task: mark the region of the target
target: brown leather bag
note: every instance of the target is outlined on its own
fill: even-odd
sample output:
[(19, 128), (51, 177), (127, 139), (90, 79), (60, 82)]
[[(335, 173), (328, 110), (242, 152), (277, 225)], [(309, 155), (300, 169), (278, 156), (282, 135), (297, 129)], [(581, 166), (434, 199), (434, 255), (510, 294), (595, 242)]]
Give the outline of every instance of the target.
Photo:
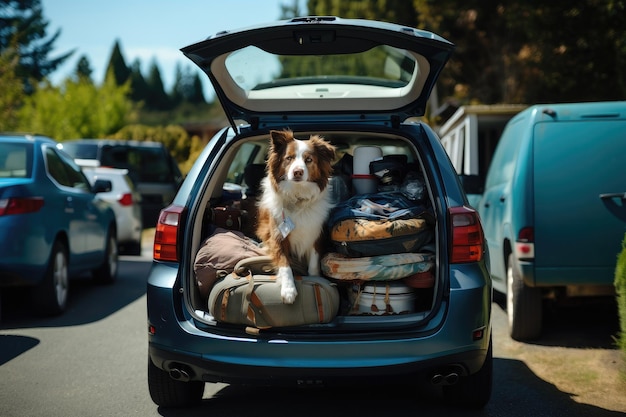
[(196, 280), (200, 293), (203, 297), (207, 297), (212, 287), (218, 278), (224, 276), (233, 271), (236, 264), (243, 259), (256, 256), (265, 255), (266, 253), (258, 244), (240, 232), (221, 228), (216, 228), (213, 234), (204, 241), (196, 256), (194, 264), (194, 269)]

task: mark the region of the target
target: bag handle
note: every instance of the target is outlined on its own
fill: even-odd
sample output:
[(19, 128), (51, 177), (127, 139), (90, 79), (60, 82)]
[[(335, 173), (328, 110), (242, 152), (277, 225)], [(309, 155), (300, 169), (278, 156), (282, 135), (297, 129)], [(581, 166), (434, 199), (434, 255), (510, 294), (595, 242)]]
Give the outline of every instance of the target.
[(240, 277), (245, 277), (249, 274), (256, 275), (272, 275), (276, 273), (276, 269), (270, 257), (266, 255), (257, 256), (246, 258), (237, 262), (234, 268), (234, 273)]

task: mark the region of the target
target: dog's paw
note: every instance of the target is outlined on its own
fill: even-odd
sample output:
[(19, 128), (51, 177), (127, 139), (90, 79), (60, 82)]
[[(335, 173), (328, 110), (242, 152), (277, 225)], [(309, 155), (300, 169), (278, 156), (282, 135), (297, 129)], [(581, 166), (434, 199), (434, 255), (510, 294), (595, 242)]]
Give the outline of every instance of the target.
[(282, 282), (281, 289), (281, 297), (284, 304), (293, 304), (295, 301), (298, 294), (294, 283), (287, 280)]
[(277, 275), (277, 281), (281, 288), (281, 299), (284, 304), (293, 304), (297, 296), (297, 292), (293, 275), (292, 271), (290, 267), (279, 267)]

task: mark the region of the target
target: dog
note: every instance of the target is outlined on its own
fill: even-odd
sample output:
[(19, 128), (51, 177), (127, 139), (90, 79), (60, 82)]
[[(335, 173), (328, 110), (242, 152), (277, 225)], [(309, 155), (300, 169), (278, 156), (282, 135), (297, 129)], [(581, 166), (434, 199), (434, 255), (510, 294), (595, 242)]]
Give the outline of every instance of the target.
[(329, 193), (329, 179), (333, 172), (332, 164), (336, 154), (335, 147), (318, 135), (312, 135), (306, 140), (296, 139), (291, 130), (278, 131), (273, 129), (270, 133), (270, 145), (268, 153), (265, 177), (261, 180), (261, 196), (258, 203), (257, 234), (277, 270), (277, 282), (281, 288), (281, 298), (284, 304), (293, 304), (297, 296), (297, 291), (294, 279), (294, 269), (301, 269), (303, 276), (305, 267), (309, 275), (320, 275), (320, 256), (323, 246), (323, 227), (332, 205)]

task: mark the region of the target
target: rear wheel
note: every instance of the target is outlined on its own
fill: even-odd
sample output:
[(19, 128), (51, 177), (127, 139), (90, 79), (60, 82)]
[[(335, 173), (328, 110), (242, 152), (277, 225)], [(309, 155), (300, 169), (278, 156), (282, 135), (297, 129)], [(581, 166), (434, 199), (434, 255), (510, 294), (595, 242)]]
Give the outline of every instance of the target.
[(42, 281), (34, 290), (34, 303), (36, 310), (45, 315), (58, 315), (65, 311), (67, 304), (69, 289), (68, 254), (65, 246), (61, 241), (56, 241), (53, 245), (49, 263), (44, 277)]
[(159, 368), (148, 357), (148, 383), (150, 395), (154, 403), (163, 407), (188, 407), (200, 404), (204, 391), (204, 382), (198, 381), (191, 381), (187, 382), (177, 381), (171, 378), (168, 373)]
[(114, 230), (110, 229), (108, 237), (105, 252), (105, 257), (101, 266), (93, 270), (92, 273), (93, 277), (98, 283), (107, 284), (113, 283), (116, 279), (119, 259), (117, 238)]
[(542, 296), (540, 288), (528, 287), (523, 281), (519, 273), (513, 266), (513, 255), (509, 254), (507, 269), (507, 288), (506, 301), (510, 335), (513, 339), (521, 341), (537, 339), (540, 336), (542, 328)]
[(471, 375), (465, 377), (461, 377), (456, 384), (443, 387), (443, 395), (445, 400), (455, 405), (463, 407), (477, 409), (482, 408), (489, 402), (492, 391), (493, 365), (492, 342), (490, 338), (487, 354), (484, 362), (479, 371)]

